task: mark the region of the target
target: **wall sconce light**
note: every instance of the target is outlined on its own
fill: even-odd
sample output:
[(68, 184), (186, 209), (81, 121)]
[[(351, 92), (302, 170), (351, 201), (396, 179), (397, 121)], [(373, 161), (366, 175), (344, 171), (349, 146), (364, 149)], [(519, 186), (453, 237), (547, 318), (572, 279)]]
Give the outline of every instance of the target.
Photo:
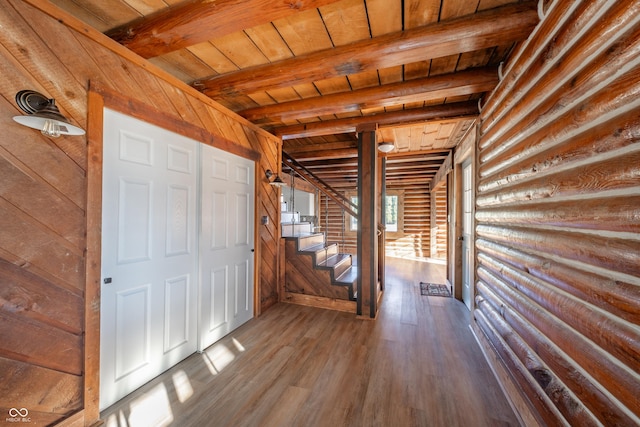
[(279, 175), (276, 174), (274, 179), (272, 181), (270, 177), (274, 176), (273, 172), (269, 169), (268, 168), (265, 172), (266, 177), (269, 182), (269, 184), (277, 187), (281, 187), (286, 185), (279, 176)]
[(16, 95), (16, 103), (27, 114), (22, 116), (16, 116), (12, 118), (20, 124), (31, 128), (40, 130), (43, 135), (50, 137), (58, 137), (61, 135), (82, 135), (86, 133), (82, 128), (72, 125), (66, 117), (62, 115), (56, 105), (54, 99), (49, 99), (40, 93), (30, 90), (21, 90)]
[(378, 146), (378, 150), (384, 153), (388, 153), (392, 151), (395, 147), (394, 143), (391, 141), (381, 141)]

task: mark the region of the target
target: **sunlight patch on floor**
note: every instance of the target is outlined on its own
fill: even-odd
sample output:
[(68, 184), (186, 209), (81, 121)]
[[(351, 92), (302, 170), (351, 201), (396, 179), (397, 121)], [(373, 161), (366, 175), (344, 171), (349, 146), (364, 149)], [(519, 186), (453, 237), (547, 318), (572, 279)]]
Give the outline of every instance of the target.
[(159, 384), (139, 398), (133, 401), (130, 405), (130, 412), (128, 418), (128, 427), (156, 427), (167, 426), (174, 420), (173, 416), (167, 390), (164, 384)]
[(231, 350), (224, 344), (214, 344), (203, 352), (203, 358), (212, 375), (216, 375), (232, 362), (235, 358), (235, 356)]
[(182, 370), (180, 370), (172, 374), (172, 379), (174, 387), (180, 403), (183, 403), (191, 397), (194, 393), (194, 391), (187, 374)]
[(233, 338), (232, 341), (234, 345), (239, 352), (244, 352), (245, 350), (244, 346), (235, 338)]

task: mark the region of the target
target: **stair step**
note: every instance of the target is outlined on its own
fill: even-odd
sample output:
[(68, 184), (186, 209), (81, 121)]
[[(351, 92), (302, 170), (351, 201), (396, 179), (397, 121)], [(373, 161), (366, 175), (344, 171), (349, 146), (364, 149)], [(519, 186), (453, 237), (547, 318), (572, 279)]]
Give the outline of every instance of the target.
[(342, 254), (340, 253), (329, 257), (325, 262), (319, 266), (323, 268), (333, 269), (333, 277), (339, 277), (346, 270), (351, 266), (352, 262), (352, 258), (350, 254)]
[(303, 233), (297, 236), (297, 247), (298, 251), (304, 251), (308, 248), (314, 246), (320, 245), (325, 243), (324, 238), (325, 238), (324, 234), (320, 233)]
[(353, 284), (357, 281), (358, 275), (356, 266), (352, 266), (346, 270), (338, 277), (335, 280), (336, 283), (347, 285)]
[(281, 237), (293, 237), (298, 235), (313, 234), (314, 225), (308, 222), (302, 222), (298, 223), (280, 223), (281, 229)]
[(328, 258), (337, 254), (338, 252), (338, 245), (335, 243), (331, 243), (325, 246), (325, 244), (319, 245), (319, 249), (314, 252), (314, 260), (316, 267), (324, 264)]

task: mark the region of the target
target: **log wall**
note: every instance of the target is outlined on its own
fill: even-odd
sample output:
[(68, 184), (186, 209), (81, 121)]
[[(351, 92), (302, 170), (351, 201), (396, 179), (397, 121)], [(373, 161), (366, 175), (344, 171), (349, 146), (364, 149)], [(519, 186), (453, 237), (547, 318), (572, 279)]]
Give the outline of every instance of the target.
[[(389, 186), (386, 190), (401, 190), (404, 195), (404, 215), (403, 232), (398, 234), (392, 233), (386, 233), (386, 255), (401, 258), (427, 258), (431, 256), (431, 229), (430, 225), (431, 199), (428, 182), (421, 185), (415, 184), (408, 186)], [(339, 243), (341, 252), (356, 255), (357, 245), (357, 232), (349, 232), (349, 215), (344, 213), (344, 234), (343, 230), (343, 213), (341, 208), (330, 199), (326, 205), (327, 196), (320, 194), (320, 214), (319, 223), (323, 232), (326, 228), (326, 217), (327, 205), (329, 214), (328, 221), (328, 242)], [(348, 194), (356, 194), (356, 189), (344, 191)], [(446, 237), (446, 222), (443, 226), (444, 237)], [(439, 240), (442, 246), (446, 248), (446, 241)], [(442, 256), (446, 258), (446, 251)], [(441, 202), (446, 204), (446, 200)]]
[(475, 326), (509, 373), (503, 380), (517, 384), (535, 422), (544, 425), (640, 425), (640, 176), (640, 2), (598, 0), (556, 1), (547, 6), (544, 18), (504, 71), (504, 78), (482, 108), (479, 131), (476, 212), (476, 293)]
[(429, 184), (425, 182), (422, 184), (414, 184), (410, 186), (389, 186), (386, 190), (399, 190), (403, 192), (404, 196), (404, 220), (402, 232), (398, 237), (391, 233), (386, 233), (386, 254), (390, 256), (404, 258), (426, 258), (430, 256), (430, 226), (431, 222), (430, 218), (431, 204), (429, 189)]
[(52, 97), (65, 115), (86, 130), (88, 122), (88, 87), (96, 85), (130, 99), (146, 106), (211, 135), (213, 144), (261, 153), (256, 169), (260, 184), (257, 189), (256, 216), (270, 216), (269, 225), (259, 226), (256, 243), (258, 256), (256, 267), (260, 288), (258, 312), (277, 302), (277, 276), (279, 205), (273, 188), (260, 179), (266, 169), (278, 170), (277, 154), (279, 141), (175, 79), (101, 34), (68, 16), (47, 2), (37, 1), (5, 0), (0, 8), (0, 66), (0, 111), (4, 132), (0, 140), (0, 412), (5, 416), (11, 408), (27, 408), (32, 422), (47, 425), (63, 420), (75, 413), (72, 421), (89, 424), (97, 418), (97, 403), (85, 394), (97, 384), (87, 376), (85, 357), (94, 357), (84, 344), (96, 331), (87, 331), (85, 326), (86, 306), (97, 310), (100, 301), (85, 300), (85, 295), (97, 294), (96, 289), (88, 289), (85, 277), (87, 241), (87, 210), (87, 151), (87, 137), (45, 138), (36, 131), (16, 124), (10, 117), (22, 114), (15, 103), (14, 96), (21, 89), (33, 89)]

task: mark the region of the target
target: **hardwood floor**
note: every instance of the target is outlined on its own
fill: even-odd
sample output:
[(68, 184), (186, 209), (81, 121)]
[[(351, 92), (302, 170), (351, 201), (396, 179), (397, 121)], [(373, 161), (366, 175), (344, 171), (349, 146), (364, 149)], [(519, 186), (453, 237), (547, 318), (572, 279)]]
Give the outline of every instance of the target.
[(451, 298), (420, 296), (419, 281), (444, 281), (444, 266), (387, 259), (387, 286), (377, 321), (361, 320), (351, 314), (288, 304), (278, 304), (200, 354), (195, 354), (103, 412), (102, 417), (107, 426), (332, 426), (517, 426), (518, 422), (483, 357), (469, 329), (469, 312), (462, 303)]

